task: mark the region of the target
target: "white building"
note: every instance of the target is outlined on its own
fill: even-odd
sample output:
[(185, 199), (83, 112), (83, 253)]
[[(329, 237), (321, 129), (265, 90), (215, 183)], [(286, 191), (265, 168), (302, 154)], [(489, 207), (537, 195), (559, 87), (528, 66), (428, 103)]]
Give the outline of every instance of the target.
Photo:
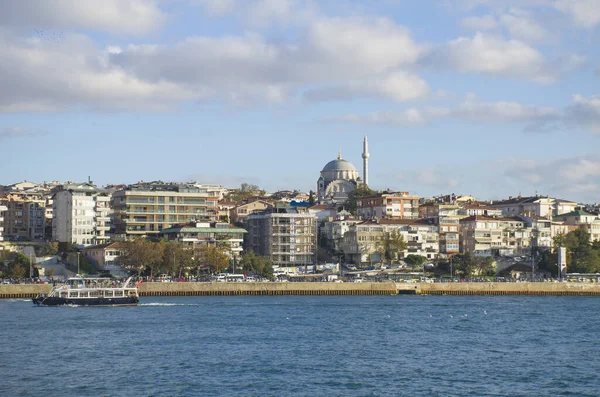
[(75, 184), (71, 183), (59, 186), (54, 190), (53, 199), (53, 208), (52, 229), (53, 241), (61, 243), (71, 243), (76, 246), (83, 247), (108, 242), (108, 231), (110, 227), (110, 209), (108, 205), (111, 196), (101, 191), (94, 185), (90, 183)]
[(378, 250), (378, 243), (382, 240), (386, 233), (390, 233), (395, 230), (399, 232), (407, 244), (407, 249), (399, 254), (401, 258), (410, 255), (419, 255), (429, 259), (437, 259), (439, 252), (439, 232), (437, 226), (426, 221), (405, 219), (401, 220), (382, 219), (380, 220), (369, 220), (349, 226), (349, 231), (345, 233), (341, 246), (346, 262), (352, 262), (360, 266), (367, 263), (381, 261), (380, 254)]
[(524, 197), (518, 197), (514, 198), (510, 196), (508, 200), (497, 201), (490, 204), (491, 207), (501, 209), (504, 216), (509, 216), (524, 215), (528, 216), (533, 215), (548, 218), (574, 211), (579, 204), (568, 200), (540, 196)]
[(0, 205), (0, 242), (2, 242), (4, 238), (3, 239), (4, 225), (4, 212), (7, 211), (8, 208), (6, 206), (2, 205)]

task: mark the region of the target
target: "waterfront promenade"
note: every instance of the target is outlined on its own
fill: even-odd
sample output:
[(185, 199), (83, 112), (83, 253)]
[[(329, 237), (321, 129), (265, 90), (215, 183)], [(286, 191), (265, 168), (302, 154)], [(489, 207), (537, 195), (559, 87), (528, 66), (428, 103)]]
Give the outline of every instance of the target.
[[(140, 296), (204, 296), (269, 295), (382, 295), (405, 294), (454, 295), (533, 295), (600, 296), (600, 284), (592, 283), (565, 282), (503, 283), (481, 282), (437, 283), (414, 283), (374, 282), (352, 283), (317, 282), (278, 282), (256, 283), (177, 282), (171, 283), (149, 282), (140, 286)], [(52, 286), (48, 284), (10, 284), (0, 286), (0, 298), (30, 298), (35, 296), (39, 293), (48, 293)]]

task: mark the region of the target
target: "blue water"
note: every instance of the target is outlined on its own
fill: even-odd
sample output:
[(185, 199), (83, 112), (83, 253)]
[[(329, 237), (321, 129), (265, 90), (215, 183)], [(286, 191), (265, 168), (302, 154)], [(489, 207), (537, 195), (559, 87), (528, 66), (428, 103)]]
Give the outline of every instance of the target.
[(176, 297), (142, 298), (140, 306), (118, 308), (34, 307), (26, 300), (0, 300), (0, 396), (399, 396), (600, 396), (598, 333), (600, 329), (600, 299), (592, 297), (506, 297), (415, 296), (343, 297), (314, 296), (250, 297)]

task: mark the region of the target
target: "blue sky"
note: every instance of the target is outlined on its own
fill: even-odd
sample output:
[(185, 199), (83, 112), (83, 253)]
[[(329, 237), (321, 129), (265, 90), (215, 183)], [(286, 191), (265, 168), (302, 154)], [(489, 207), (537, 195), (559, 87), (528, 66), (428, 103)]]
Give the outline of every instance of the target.
[(422, 196), (455, 193), (490, 199), (537, 193), (586, 202), (600, 202), (600, 7), (597, 0), (437, 0), (427, 1), (175, 0), (153, 1), (129, 0), (58, 0), (52, 3), (26, 0), (0, 3), (0, 185), (21, 181), (86, 180), (89, 176), (99, 185), (155, 180), (204, 182), (234, 187), (247, 181), (268, 189), (314, 189), (321, 168), (339, 152), (362, 172), (361, 145), (365, 132), (370, 142), (370, 187), (406, 191)]

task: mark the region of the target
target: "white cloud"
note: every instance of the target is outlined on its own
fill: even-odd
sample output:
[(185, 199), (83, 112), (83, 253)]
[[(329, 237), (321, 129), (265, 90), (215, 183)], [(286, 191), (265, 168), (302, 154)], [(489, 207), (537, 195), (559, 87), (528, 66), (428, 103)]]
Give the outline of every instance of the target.
[(451, 41), (444, 47), (434, 50), (429, 59), (429, 63), (433, 66), (450, 68), (462, 72), (471, 72), (482, 73), (506, 77), (525, 79), (540, 83), (550, 83), (554, 81), (557, 73), (552, 71), (550, 65), (541, 53), (523, 42), (516, 40), (505, 40), (499, 37), (478, 33), (473, 38), (461, 37)]
[(421, 109), (414, 108), (398, 111), (376, 112), (365, 115), (351, 114), (339, 117), (329, 117), (328, 121), (334, 121), (354, 123), (405, 125), (417, 125), (424, 124), (441, 119), (455, 119), (478, 123), (523, 123), (529, 125), (538, 123), (542, 125), (561, 120), (562, 113), (558, 108), (527, 105), (514, 102), (477, 102), (471, 94), (468, 99), (452, 108), (428, 107)]
[(576, 25), (590, 30), (600, 23), (600, 5), (597, 0), (555, 0), (553, 4), (555, 8), (569, 15)]
[(0, 40), (0, 52), (3, 56), (1, 61), (3, 73), (0, 74), (0, 112), (55, 111), (71, 106), (82, 106), (90, 108), (131, 109), (149, 108), (153, 109), (164, 108), (165, 104), (191, 98), (191, 92), (164, 81), (146, 82), (126, 73), (121, 69), (108, 63), (108, 51), (99, 51), (87, 37), (79, 35), (66, 35), (63, 41), (57, 43), (34, 39), (21, 39), (4, 36), (5, 40)]
[(415, 63), (422, 54), (424, 50), (413, 41), (409, 31), (386, 18), (378, 18), (372, 19), (356, 17), (357, 18), (322, 18), (310, 26), (308, 34), (309, 41), (313, 59), (308, 59), (308, 67), (317, 67), (321, 63), (326, 62), (336, 69), (336, 75), (356, 75), (362, 73), (378, 73), (394, 69), (400, 66)]
[(117, 33), (123, 33), (138, 34), (147, 33), (161, 26), (166, 21), (166, 16), (157, 5), (156, 1), (132, 0), (56, 0), (49, 2), (32, 0), (0, 1), (0, 25), (20, 29), (26, 28), (33, 29), (62, 29), (81, 28), (99, 30)]
[(191, 0), (190, 3), (192, 5), (198, 5), (202, 6), (206, 10), (207, 14), (215, 16), (227, 14), (233, 12), (236, 8), (237, 4), (237, 0)]
[(573, 98), (574, 103), (567, 110), (567, 123), (574, 124), (581, 126), (593, 134), (600, 134), (600, 95), (597, 95), (587, 98), (580, 95), (574, 95)]
[[(556, 197), (579, 200), (583, 202), (597, 202), (600, 191), (600, 155), (588, 155), (566, 158), (543, 159), (535, 161), (512, 159), (504, 159), (493, 167), (501, 170), (513, 186), (529, 190), (533, 186), (537, 192)], [(576, 199), (571, 197), (577, 195)]]
[(546, 39), (549, 34), (540, 24), (526, 15), (518, 15), (507, 13), (499, 17), (501, 23), (511, 35), (513, 37), (530, 42), (540, 41)]
[(395, 72), (362, 80), (353, 80), (343, 85), (325, 87), (309, 90), (304, 96), (311, 101), (326, 101), (340, 99), (351, 99), (355, 97), (383, 97), (391, 99), (397, 102), (402, 102), (425, 98), (430, 93), (430, 89), (427, 83), (416, 75), (402, 71)]
[(494, 30), (498, 28), (498, 23), (495, 17), (491, 15), (485, 15), (480, 17), (469, 17), (465, 18), (461, 21), (461, 25), (467, 28), (477, 31), (485, 31)]

